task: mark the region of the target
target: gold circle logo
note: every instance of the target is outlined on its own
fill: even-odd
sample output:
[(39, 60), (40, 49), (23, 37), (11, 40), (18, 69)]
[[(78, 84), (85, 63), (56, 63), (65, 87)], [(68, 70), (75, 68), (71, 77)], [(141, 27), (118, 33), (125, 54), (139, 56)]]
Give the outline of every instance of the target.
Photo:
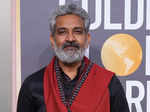
[(141, 63), (142, 59), (142, 49), (138, 41), (132, 36), (128, 34), (116, 34), (114, 35), (113, 35), (104, 42), (101, 52), (101, 56), (102, 62), (105, 68), (115, 73), (119, 76), (127, 76), (136, 71)]

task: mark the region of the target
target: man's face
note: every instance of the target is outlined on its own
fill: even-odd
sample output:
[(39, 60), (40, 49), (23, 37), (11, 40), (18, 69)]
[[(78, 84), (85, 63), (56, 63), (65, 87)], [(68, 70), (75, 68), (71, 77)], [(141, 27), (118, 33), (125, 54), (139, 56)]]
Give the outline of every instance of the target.
[(52, 35), (50, 39), (53, 47), (58, 58), (62, 61), (68, 63), (73, 63), (73, 62), (82, 60), (82, 59), (84, 55), (86, 47), (87, 48), (90, 41), (90, 35), (85, 32), (85, 29), (83, 20), (78, 16), (71, 14), (63, 16), (56, 17), (56, 28), (55, 32), (54, 37)]

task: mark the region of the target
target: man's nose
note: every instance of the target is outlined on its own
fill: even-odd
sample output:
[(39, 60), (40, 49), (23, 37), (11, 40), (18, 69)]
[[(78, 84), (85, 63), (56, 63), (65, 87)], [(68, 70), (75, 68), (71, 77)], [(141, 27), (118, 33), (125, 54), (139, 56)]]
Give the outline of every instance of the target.
[(68, 34), (66, 38), (67, 41), (71, 41), (71, 42), (76, 40), (75, 36), (71, 30), (69, 33), (68, 31)]

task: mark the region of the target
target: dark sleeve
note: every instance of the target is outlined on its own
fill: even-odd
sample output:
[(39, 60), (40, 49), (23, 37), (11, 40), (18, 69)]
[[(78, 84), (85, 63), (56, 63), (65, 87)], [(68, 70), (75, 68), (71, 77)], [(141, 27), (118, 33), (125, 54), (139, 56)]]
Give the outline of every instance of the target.
[(110, 109), (111, 111), (109, 112), (130, 112), (129, 109), (128, 104), (126, 98), (126, 94), (125, 96), (124, 90), (118, 78), (114, 75), (112, 78), (112, 79), (109, 85), (110, 97)]
[(44, 103), (43, 82), (44, 72), (46, 67), (43, 68), (36, 72), (28, 76), (23, 83), (20, 90), (18, 98), (17, 108), (17, 112), (46, 112), (45, 103)]
[(17, 108), (17, 112), (35, 112), (34, 109), (34, 105), (31, 92), (30, 90), (29, 81), (27, 80), (25, 80), (21, 87), (18, 98)]

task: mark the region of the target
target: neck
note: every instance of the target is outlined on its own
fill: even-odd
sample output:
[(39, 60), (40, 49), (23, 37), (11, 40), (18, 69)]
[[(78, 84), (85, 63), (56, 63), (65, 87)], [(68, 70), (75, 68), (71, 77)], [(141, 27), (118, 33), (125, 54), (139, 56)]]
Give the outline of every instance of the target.
[(76, 62), (72, 63), (65, 63), (59, 60), (59, 65), (65, 74), (72, 79), (74, 79), (77, 74), (78, 67), (81, 66), (81, 61)]

